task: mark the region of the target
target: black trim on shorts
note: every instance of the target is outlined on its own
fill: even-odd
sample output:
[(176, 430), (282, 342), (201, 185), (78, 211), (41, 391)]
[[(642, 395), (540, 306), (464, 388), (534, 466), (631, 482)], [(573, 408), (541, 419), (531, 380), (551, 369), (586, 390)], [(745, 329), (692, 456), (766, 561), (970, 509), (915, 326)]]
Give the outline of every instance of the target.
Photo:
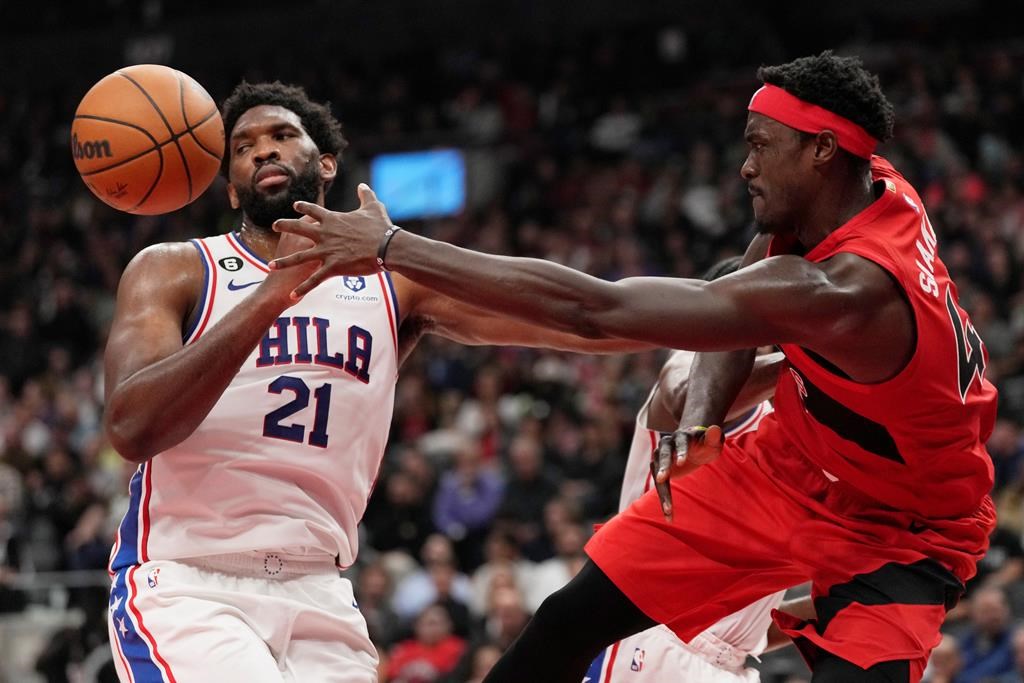
[(905, 604), (912, 605), (941, 605), (948, 611), (956, 605), (964, 591), (964, 584), (950, 571), (934, 560), (926, 559), (909, 564), (889, 563), (872, 572), (857, 575), (847, 583), (833, 585), (826, 595), (820, 596), (814, 600), (817, 617), (818, 633), (824, 632), (831, 620), (850, 604), (871, 605)]

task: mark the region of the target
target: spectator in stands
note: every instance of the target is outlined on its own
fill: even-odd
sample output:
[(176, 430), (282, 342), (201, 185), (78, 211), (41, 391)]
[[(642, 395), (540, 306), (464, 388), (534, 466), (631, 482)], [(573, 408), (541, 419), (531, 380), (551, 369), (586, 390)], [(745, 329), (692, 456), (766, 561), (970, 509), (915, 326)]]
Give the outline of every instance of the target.
[(985, 587), (976, 591), (970, 603), (969, 612), (970, 626), (958, 640), (963, 664), (957, 683), (978, 683), (1010, 673), (1015, 666), (1011, 641), (1012, 629), (1010, 609), (1005, 593), (1001, 588)]
[(403, 578), (396, 588), (392, 604), (400, 619), (408, 623), (418, 616), (429, 604), (441, 604), (448, 609), (456, 632), (465, 635), (468, 631), (468, 603), (470, 599), (471, 589), (468, 577), (457, 570), (455, 555), (451, 540), (442, 534), (435, 533), (428, 537), (422, 548), (421, 558), (422, 566)]
[(394, 643), (400, 631), (401, 625), (400, 619), (391, 606), (392, 588), (391, 578), (381, 562), (372, 562), (363, 566), (354, 585), (359, 609), (366, 621), (371, 640), (379, 650), (386, 650)]
[(543, 534), (543, 512), (545, 504), (558, 493), (557, 479), (544, 466), (542, 444), (534, 437), (522, 435), (514, 439), (509, 448), (509, 472), (503, 501), (497, 516), (509, 529), (526, 556), (533, 560), (542, 560), (549, 556)]
[(453, 634), (451, 620), (447, 610), (443, 605), (430, 605), (415, 620), (414, 637), (400, 642), (391, 650), (388, 667), (388, 680), (394, 683), (432, 683), (455, 668), (466, 647), (465, 640)]
[(484, 540), (502, 500), (504, 483), (499, 472), (482, 464), (479, 446), (474, 440), (460, 434), (455, 444), (452, 469), (442, 474), (433, 505), (433, 519), (435, 527), (454, 541), (456, 552), (462, 566), (472, 571), (482, 562)]
[(1013, 652), (1014, 664), (1012, 671), (996, 679), (998, 683), (1020, 683), (1024, 678), (1024, 626), (1017, 626), (1013, 631), (1011, 638), (1011, 644)]
[(933, 649), (922, 679), (922, 683), (961, 683), (959, 676), (962, 666), (961, 655), (956, 640), (953, 636), (945, 634), (938, 645)]

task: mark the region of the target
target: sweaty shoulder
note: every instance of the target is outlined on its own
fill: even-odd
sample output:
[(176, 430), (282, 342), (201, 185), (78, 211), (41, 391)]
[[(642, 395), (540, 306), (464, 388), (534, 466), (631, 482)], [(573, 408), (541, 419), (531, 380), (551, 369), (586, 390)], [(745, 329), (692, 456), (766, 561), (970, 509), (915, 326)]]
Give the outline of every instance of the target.
[(139, 252), (126, 267), (121, 279), (118, 292), (119, 300), (159, 299), (178, 308), (186, 317), (191, 316), (201, 296), (204, 279), (202, 260), (195, 246), (187, 242), (153, 244)]

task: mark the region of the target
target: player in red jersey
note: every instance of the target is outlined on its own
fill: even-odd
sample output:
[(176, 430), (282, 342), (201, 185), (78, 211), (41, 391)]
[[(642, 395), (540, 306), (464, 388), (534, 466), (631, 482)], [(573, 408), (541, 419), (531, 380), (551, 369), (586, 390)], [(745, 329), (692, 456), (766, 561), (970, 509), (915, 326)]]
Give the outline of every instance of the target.
[[(795, 639), (814, 671), (813, 681), (918, 681), (941, 624), (985, 550), (995, 513), (988, 495), (994, 471), (984, 446), (993, 426), (997, 392), (984, 378), (986, 357), (982, 342), (957, 302), (956, 289), (937, 254), (936, 237), (917, 192), (883, 159), (872, 155), (877, 143), (891, 136), (894, 115), (877, 82), (856, 60), (826, 53), (757, 72), (764, 85), (751, 99), (745, 134), (750, 151), (740, 171), (748, 183), (760, 234), (748, 248), (746, 268), (713, 282), (642, 277), (607, 283), (550, 262), (483, 255), (396, 230), (368, 188), (360, 188), (361, 209), (339, 214), (304, 203), (297, 207), (313, 221), (281, 220), (277, 228), (312, 238), (315, 247), (277, 262), (278, 268), (318, 259), (323, 267), (293, 294), (299, 296), (328, 274), (369, 272), (386, 267), (459, 299), (583, 336), (634, 339), (674, 348), (708, 351), (691, 377), (691, 401), (661, 460), (660, 481), (673, 471), (669, 499), (650, 492), (604, 526), (586, 546), (590, 561), (568, 585), (548, 599), (487, 681), (579, 681), (590, 659), (606, 644), (661, 621), (687, 641), (716, 620), (773, 591), (811, 579), (817, 620), (806, 622), (780, 616), (776, 620)], [(717, 427), (740, 386), (741, 374), (720, 370), (741, 360), (748, 373), (752, 347), (779, 343), (788, 358), (776, 389), (776, 410), (757, 431), (720, 446)]]

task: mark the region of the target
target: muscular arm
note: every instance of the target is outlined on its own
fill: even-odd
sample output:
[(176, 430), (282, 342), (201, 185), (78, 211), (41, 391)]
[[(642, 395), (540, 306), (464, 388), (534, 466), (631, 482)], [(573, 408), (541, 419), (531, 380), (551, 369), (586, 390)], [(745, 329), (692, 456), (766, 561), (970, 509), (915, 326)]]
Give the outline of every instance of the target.
[(483, 254), (402, 232), (392, 241), (389, 266), (416, 281), (442, 293), (544, 327), (594, 339), (632, 339), (666, 347), (699, 350), (730, 350), (783, 342), (802, 343), (812, 347), (827, 347), (829, 341), (859, 329), (872, 309), (855, 280), (833, 281), (828, 270), (797, 256), (773, 257), (710, 283), (699, 280), (643, 277), (607, 282), (551, 262)]
[(607, 354), (636, 352), (656, 348), (650, 344), (627, 339), (596, 339), (577, 336), (567, 332), (539, 326), (526, 321), (507, 317), (456, 300), (404, 278), (398, 274), (393, 278), (401, 303), (401, 310), (409, 312), (403, 320), (399, 357), (403, 361), (423, 334), (435, 334), (466, 345), (491, 345), (537, 347), (574, 352)]
[(201, 260), (192, 244), (182, 243), (153, 246), (138, 254), (126, 268), (118, 290), (116, 310), (105, 353), (106, 430), (113, 446), (127, 461), (142, 462), (186, 439), (207, 415), (247, 357), (282, 310), (289, 305), (287, 283), (270, 278), (191, 346), (182, 346), (183, 322), (198, 298), (203, 282)]
[[(715, 281), (641, 277), (610, 283), (548, 261), (482, 254), (401, 231), (391, 237), (385, 263), (392, 270), (452, 298), (542, 327), (592, 339), (631, 339), (663, 347), (705, 351), (735, 350), (786, 342), (801, 344), (827, 359), (857, 381), (879, 381), (895, 374), (913, 354), (913, 316), (899, 289), (882, 268), (858, 256), (843, 253), (819, 264), (794, 255), (769, 258)], [(377, 272), (377, 250), (391, 221), (368, 187), (360, 186), (361, 208), (346, 215), (300, 201), (295, 208), (313, 220), (283, 219), (275, 222), (275, 229), (310, 237), (317, 246), (270, 264), (279, 270), (318, 259), (325, 266), (295, 290), (300, 296), (331, 274)]]

